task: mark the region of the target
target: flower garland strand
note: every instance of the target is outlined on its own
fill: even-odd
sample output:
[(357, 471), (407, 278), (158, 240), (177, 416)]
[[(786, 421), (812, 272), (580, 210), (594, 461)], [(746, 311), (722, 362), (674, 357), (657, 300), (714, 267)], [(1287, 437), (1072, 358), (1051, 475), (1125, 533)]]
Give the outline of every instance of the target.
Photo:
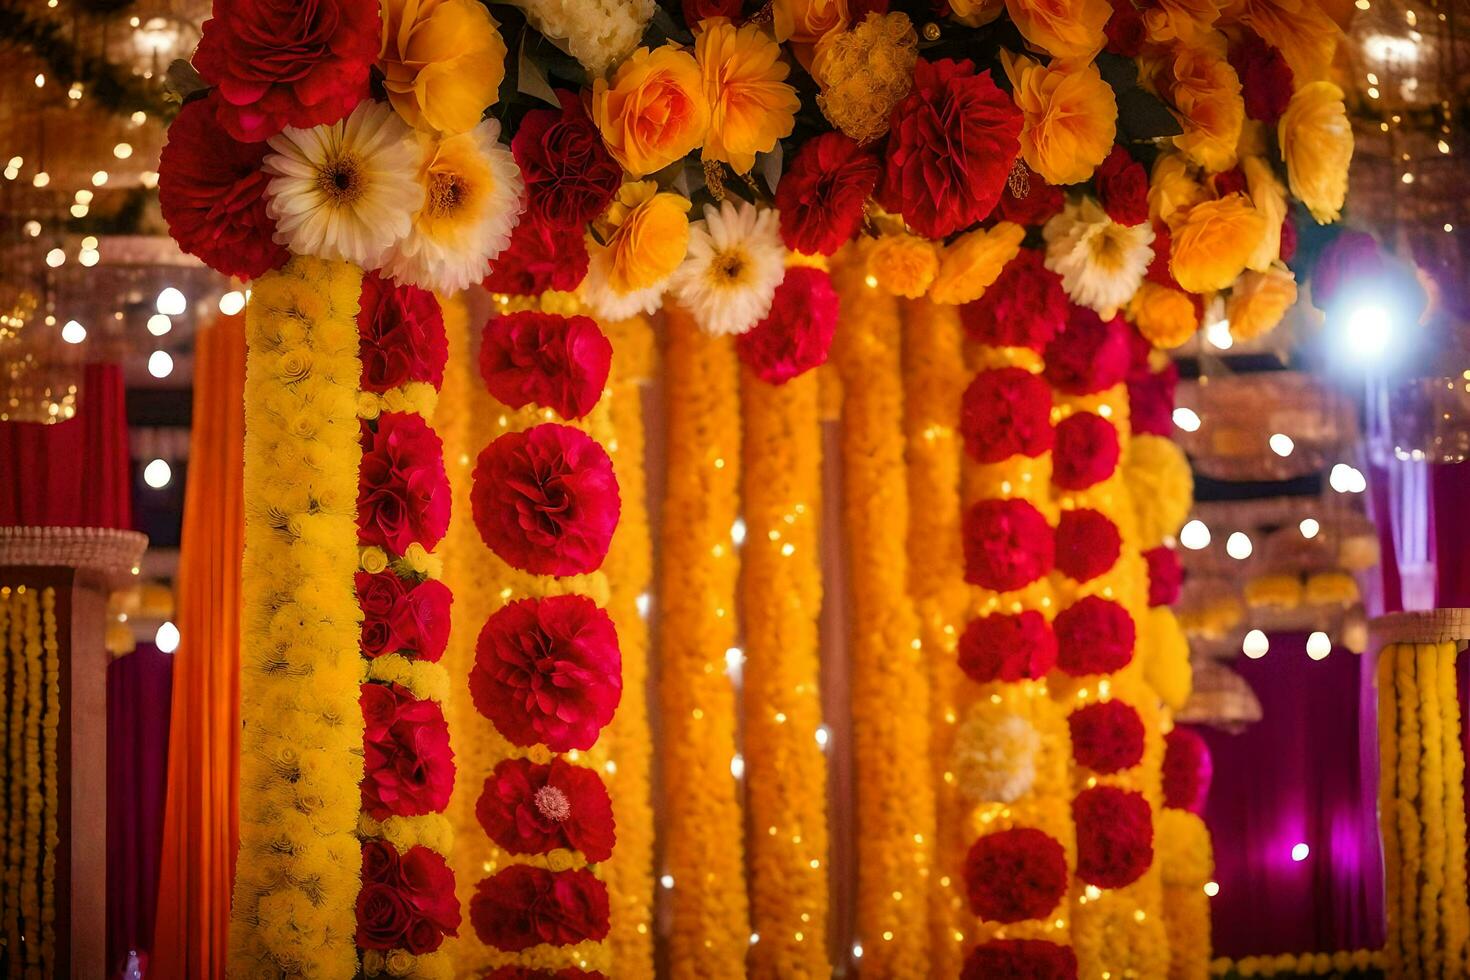
[(747, 367), (741, 373), (743, 509), (746, 537), (741, 553), (741, 603), (744, 632), (744, 758), (750, 826), (750, 883), (753, 932), (761, 938), (751, 950), (751, 972), (758, 976), (816, 978), (831, 976), (827, 947), (828, 889), (827, 771), (822, 724), (818, 624), (823, 599), (819, 543), (822, 465), (817, 376), (811, 371), (778, 385), (768, 384)]
[(26, 588), (21, 586), (10, 590), (10, 626), (8, 643), (10, 675), (10, 715), (7, 729), (9, 806), (5, 828), (7, 834), (6, 847), (7, 859), (5, 868), (4, 925), (7, 949), (20, 951), (22, 931), (20, 892), (22, 877), (22, 843), (25, 825), (26, 793), (24, 778), (23, 734), (25, 721), (27, 660), (25, 656)]
[[(19, 642), (16, 638), (17, 618), (19, 614), (19, 600), (10, 586), (0, 586), (0, 853), (8, 857), (8, 833), (11, 826), (11, 813), (16, 812), (11, 805), (11, 796), (16, 786), (9, 779), (10, 765), (7, 750), (11, 725), (9, 711), (10, 702), (9, 683), (12, 656), (10, 651)], [(9, 905), (13, 894), (9, 881), (9, 862), (0, 877), (0, 929), (9, 941), (8, 925)], [(8, 794), (4, 788), (11, 787)]]
[(737, 725), (734, 690), (725, 673), (726, 651), (735, 645), (738, 564), (730, 534), (738, 512), (740, 432), (731, 422), (738, 417), (739, 372), (732, 340), (703, 334), (686, 311), (669, 309), (664, 359), (668, 418), (667, 485), (662, 518), (660, 651), (666, 829), (664, 874), (673, 877), (670, 965), (677, 976), (743, 977), (750, 935), (743, 841), (744, 819), (731, 770)]
[(55, 588), (47, 587), (41, 593), (42, 631), (44, 666), (45, 703), (42, 719), (43, 740), (42, 761), (44, 784), (42, 843), (43, 851), (41, 874), (41, 964), (43, 977), (55, 974), (56, 939), (55, 867), (59, 843), (59, 789), (58, 746), (61, 717), (59, 626), (56, 611), (57, 594)]
[(44, 709), (43, 694), (44, 659), (42, 646), (40, 606), (35, 589), (26, 589), (25, 659), (27, 663), (25, 695), (27, 703), (24, 740), (26, 797), (25, 808), (24, 865), (20, 897), (23, 921), (24, 957), (27, 977), (38, 976), (42, 959), (41, 924), (41, 856), (44, 797), (41, 752), (41, 720)]

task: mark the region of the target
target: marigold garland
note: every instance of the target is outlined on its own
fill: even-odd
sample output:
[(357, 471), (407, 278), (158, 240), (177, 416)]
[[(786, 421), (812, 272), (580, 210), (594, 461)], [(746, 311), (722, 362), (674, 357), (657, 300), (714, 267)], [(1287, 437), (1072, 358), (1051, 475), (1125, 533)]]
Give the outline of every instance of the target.
[(23, 737), (26, 703), (24, 695), (27, 660), (25, 656), (26, 604), (24, 586), (10, 591), (9, 637), (7, 646), (11, 693), (9, 722), (6, 727), (8, 756), (7, 768), (9, 795), (7, 818), (4, 828), (6, 833), (5, 852), (3, 925), (8, 949), (20, 950), (22, 921), (19, 895), (22, 876), (22, 842), (25, 823), (26, 789), (24, 779)]
[(56, 607), (56, 589), (47, 586), (41, 593), (42, 629), (41, 633), (44, 656), (45, 705), (41, 723), (43, 734), (42, 765), (44, 782), (41, 885), (41, 965), (44, 975), (49, 976), (55, 973), (56, 938), (55, 871), (57, 849), (59, 845), (58, 806), (59, 788), (58, 753), (59, 729), (62, 717), (60, 683), (60, 656)]
[(1209, 830), (1199, 816), (1186, 810), (1166, 808), (1159, 812), (1156, 838), (1164, 884), (1163, 916), (1169, 943), (1169, 977), (1173, 980), (1204, 980), (1209, 976), (1211, 941), (1210, 898), (1203, 890), (1214, 871), (1213, 850)]
[(1390, 969), (1390, 960), (1384, 951), (1362, 949), (1350, 951), (1267, 955), (1237, 959), (1218, 958), (1210, 962), (1210, 973), (1215, 976), (1235, 975), (1243, 978), (1285, 976), (1336, 975)]

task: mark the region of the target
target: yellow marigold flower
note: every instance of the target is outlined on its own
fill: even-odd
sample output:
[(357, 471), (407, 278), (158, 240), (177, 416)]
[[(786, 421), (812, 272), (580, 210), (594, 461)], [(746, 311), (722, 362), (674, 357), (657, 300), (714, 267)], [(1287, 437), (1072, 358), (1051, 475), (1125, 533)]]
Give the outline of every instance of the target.
[(1153, 222), (1165, 224), (1171, 228), (1197, 203), (1205, 199), (1206, 193), (1201, 183), (1194, 178), (1188, 161), (1181, 153), (1167, 152), (1158, 156), (1151, 175), (1148, 194), (1150, 217)]
[(1006, 7), (1011, 19), (1026, 41), (1056, 58), (1090, 61), (1103, 47), (1106, 39), (1104, 29), (1112, 14), (1112, 8), (1108, 0), (1006, 0)]
[(976, 229), (961, 236), (942, 250), (938, 272), (927, 292), (934, 303), (959, 304), (975, 301), (992, 285), (1003, 269), (1018, 253), (1026, 230), (1013, 222), (1001, 221), (990, 229)]
[(1156, 349), (1171, 349), (1181, 346), (1199, 330), (1200, 318), (1193, 299), (1183, 291), (1151, 281), (1145, 280), (1128, 304), (1128, 316), (1140, 332)]
[(1245, 603), (1251, 608), (1272, 608), (1290, 610), (1297, 608), (1301, 603), (1303, 591), (1301, 579), (1296, 574), (1278, 573), (1259, 576), (1248, 581), (1244, 588)]
[(950, 13), (954, 20), (971, 27), (980, 27), (992, 22), (1005, 10), (1004, 0), (950, 0)]
[(1202, 819), (1190, 810), (1167, 807), (1157, 811), (1155, 839), (1158, 845), (1158, 861), (1166, 884), (1199, 888), (1213, 876), (1214, 865), (1210, 834)]
[(448, 134), (464, 133), (478, 124), (485, 108), (494, 103), (503, 78), (507, 51), (496, 22), (484, 5), (474, 0), (381, 0), (382, 38), (379, 59), (388, 98), (396, 112), (413, 127)]
[(1267, 162), (1259, 156), (1242, 157), (1241, 169), (1246, 178), (1249, 195), (1254, 206), (1267, 223), (1261, 241), (1247, 262), (1248, 268), (1258, 271), (1266, 271), (1280, 256), (1280, 244), (1281, 232), (1287, 212), (1285, 190)]
[(934, 244), (926, 239), (910, 234), (900, 233), (881, 237), (869, 250), (867, 261), (868, 274), (877, 280), (879, 286), (896, 295), (912, 298), (922, 297), (937, 275), (939, 268), (938, 252)]
[(1347, 190), (1348, 170), (1353, 151), (1353, 135), (1345, 109), (1342, 90), (1331, 82), (1320, 81), (1307, 84), (1296, 91), (1278, 124), (1278, 135), (1292, 193), (1304, 203), (1319, 224), (1331, 223), (1339, 217)]
[(1181, 710), (1192, 692), (1192, 669), (1190, 661), (1188, 640), (1173, 611), (1167, 607), (1150, 607), (1144, 626), (1146, 637), (1143, 649), (1147, 651), (1144, 663), (1145, 678), (1163, 702), (1175, 711)]
[(1141, 434), (1130, 440), (1123, 469), (1126, 482), (1135, 500), (1151, 501), (1151, 505), (1138, 510), (1138, 533), (1141, 546), (1146, 549), (1159, 545), (1166, 537), (1176, 534), (1186, 519), (1193, 504), (1193, 477), (1188, 461), (1183, 452), (1172, 440), (1155, 435)]
[(1279, 50), (1292, 71), (1295, 83), (1300, 86), (1326, 78), (1333, 62), (1337, 45), (1342, 33), (1336, 24), (1315, 0), (1236, 0), (1225, 7), (1224, 16), (1229, 21), (1237, 21), (1257, 34), (1266, 42)]
[(1094, 63), (1054, 61), (1044, 68), (1036, 60), (1001, 50), (1002, 63), (1013, 88), (1013, 100), (1024, 116), (1020, 140), (1021, 152), (1029, 167), (1053, 185), (1075, 184), (1088, 179), (1112, 149), (1116, 132), (1117, 106), (1112, 88), (1104, 82)]
[(785, 82), (790, 67), (781, 59), (780, 47), (754, 24), (737, 28), (727, 21), (709, 23), (696, 41), (696, 58), (703, 74), (705, 95), (710, 107), (710, 122), (702, 159), (727, 162), (740, 174), (751, 169), (756, 153), (770, 151), (780, 138), (791, 134), (799, 101), (794, 88)]
[(606, 280), (610, 288), (620, 293), (628, 293), (652, 287), (664, 281), (684, 259), (689, 240), (688, 200), (675, 193), (659, 192), (654, 181), (624, 183), (598, 226), (606, 229), (606, 246), (592, 244), (592, 262), (607, 262)]
[(1239, 77), (1226, 58), (1222, 42), (1216, 35), (1206, 43), (1178, 45), (1168, 66), (1167, 93), (1181, 119), (1183, 133), (1173, 138), (1175, 145), (1197, 164), (1212, 172), (1222, 172), (1232, 168), (1236, 161), (1236, 148), (1245, 119), (1244, 105)]
[(692, 55), (670, 43), (655, 50), (640, 47), (620, 65), (610, 80), (597, 79), (593, 85), (592, 116), (612, 156), (635, 178), (658, 170), (686, 155), (703, 142), (709, 123), (709, 109), (700, 68)]
[(1201, 202), (1192, 207), (1173, 231), (1170, 270), (1181, 287), (1193, 293), (1214, 292), (1228, 287), (1241, 275), (1265, 232), (1266, 221), (1243, 194), (1233, 193), (1217, 200)]
[(829, 33), (842, 30), (849, 23), (849, 12), (847, 0), (773, 0), (772, 15), (776, 38), (780, 42), (789, 41), (800, 44), (808, 44), (818, 42)]
[(1233, 289), (1226, 306), (1226, 312), (1232, 336), (1239, 341), (1248, 341), (1264, 335), (1276, 327), (1296, 301), (1298, 293), (1294, 272), (1278, 265), (1263, 272), (1247, 271)]
[(870, 13), (862, 22), (848, 31), (830, 33), (817, 44), (810, 71), (820, 87), (817, 102), (827, 119), (842, 132), (860, 143), (869, 142), (886, 134), (893, 109), (911, 90), (918, 53), (918, 38), (911, 21), (901, 11), (885, 14)]

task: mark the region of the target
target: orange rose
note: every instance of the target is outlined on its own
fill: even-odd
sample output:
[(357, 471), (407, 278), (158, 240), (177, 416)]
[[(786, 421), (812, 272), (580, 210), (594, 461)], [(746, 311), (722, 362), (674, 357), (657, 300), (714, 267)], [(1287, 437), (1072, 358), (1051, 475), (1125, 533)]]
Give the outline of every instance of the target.
[(776, 39), (782, 42), (789, 41), (800, 44), (813, 44), (831, 31), (844, 29), (849, 23), (848, 0), (774, 0), (772, 14)]
[(610, 80), (596, 79), (592, 92), (592, 116), (612, 156), (635, 178), (661, 169), (701, 145), (708, 129), (710, 112), (700, 68), (694, 57), (671, 43), (655, 50), (639, 47), (616, 71)]
[(1193, 298), (1180, 290), (1145, 280), (1128, 304), (1128, 315), (1142, 336), (1158, 349), (1174, 349), (1189, 340), (1199, 328), (1200, 319)]
[(507, 50), (493, 18), (478, 0), (382, 0), (382, 35), (379, 64), (384, 73), (384, 87), (392, 107), (410, 126), (447, 135), (460, 134), (477, 126), (486, 107), (495, 102), (503, 75)]
[(696, 41), (696, 57), (704, 76), (705, 95), (711, 108), (710, 126), (703, 153), (703, 159), (727, 162), (740, 174), (751, 170), (756, 153), (770, 151), (780, 138), (790, 135), (800, 103), (794, 88), (785, 82), (790, 67), (781, 59), (780, 46), (753, 24), (736, 29), (729, 21), (709, 22)]
[(1345, 109), (1342, 90), (1331, 82), (1320, 81), (1301, 86), (1293, 96), (1278, 125), (1278, 135), (1292, 193), (1304, 203), (1320, 225), (1338, 219), (1346, 196), (1349, 167), (1353, 151), (1353, 134)]
[(1175, 47), (1173, 58), (1164, 65), (1163, 90), (1179, 116), (1184, 133), (1174, 138), (1175, 145), (1194, 162), (1211, 172), (1226, 172), (1236, 164), (1236, 150), (1245, 118), (1240, 79), (1225, 57), (1222, 38), (1215, 34), (1209, 44), (1180, 44)]
[(1104, 29), (1112, 14), (1112, 8), (1108, 0), (1006, 0), (1006, 7), (1011, 19), (1026, 41), (1056, 58), (1090, 60), (1103, 48), (1106, 39)]
[(1297, 299), (1297, 288), (1294, 273), (1284, 267), (1276, 266), (1264, 272), (1248, 271), (1232, 291), (1226, 306), (1226, 315), (1230, 323), (1230, 332), (1235, 339), (1244, 342), (1263, 336), (1277, 326)]
[(1094, 63), (1053, 61), (1047, 68), (1032, 59), (1001, 50), (1002, 63), (1013, 88), (1013, 100), (1024, 116), (1020, 142), (1022, 154), (1029, 167), (1053, 185), (1067, 185), (1087, 180), (1112, 149), (1116, 132), (1117, 106), (1112, 88), (1104, 82)]
[(1221, 290), (1231, 285), (1242, 273), (1265, 232), (1266, 221), (1242, 193), (1232, 193), (1218, 200), (1200, 202), (1192, 207), (1173, 230), (1170, 270), (1180, 286), (1189, 292), (1204, 293)]
[(1165, 152), (1158, 156), (1151, 175), (1148, 195), (1151, 221), (1172, 227), (1192, 206), (1206, 198), (1205, 188), (1192, 175), (1189, 163), (1181, 153)]
[(628, 294), (653, 287), (665, 281), (684, 259), (690, 234), (687, 214), (691, 202), (676, 193), (659, 192), (653, 181), (625, 183), (596, 225), (606, 244), (600, 245), (589, 237), (591, 260), (615, 294)]

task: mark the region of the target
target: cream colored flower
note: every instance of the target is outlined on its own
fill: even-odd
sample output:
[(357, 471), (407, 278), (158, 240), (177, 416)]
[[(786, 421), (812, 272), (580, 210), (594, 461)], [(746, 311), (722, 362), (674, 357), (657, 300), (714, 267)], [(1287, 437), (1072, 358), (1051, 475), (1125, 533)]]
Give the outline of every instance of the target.
[(567, 49), (593, 76), (600, 76), (636, 47), (656, 9), (655, 0), (511, 0), (515, 5), (524, 11), (532, 25), (547, 38), (564, 41)]
[(670, 281), (670, 290), (706, 333), (716, 335), (745, 333), (768, 314), (775, 292), (785, 275), (784, 248), (775, 211), (728, 199), (717, 209), (706, 204), (704, 219), (691, 225), (688, 255)]
[(1110, 318), (1127, 303), (1139, 286), (1153, 257), (1154, 232), (1148, 223), (1125, 226), (1112, 221), (1097, 202), (1088, 196), (1069, 202), (1062, 212), (1048, 220), (1042, 231), (1047, 244), (1045, 266), (1061, 276), (1063, 288), (1073, 302), (1092, 309), (1105, 319)]

